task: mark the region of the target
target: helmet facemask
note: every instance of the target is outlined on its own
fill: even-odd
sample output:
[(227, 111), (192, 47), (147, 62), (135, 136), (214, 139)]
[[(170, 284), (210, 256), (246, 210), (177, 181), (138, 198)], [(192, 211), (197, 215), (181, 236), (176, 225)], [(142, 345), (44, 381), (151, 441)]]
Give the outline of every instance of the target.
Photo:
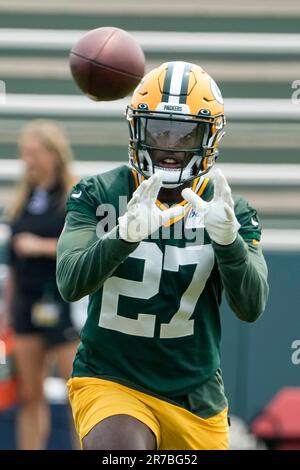
[[(138, 110), (128, 107), (126, 113), (129, 125), (130, 139), (129, 152), (130, 164), (139, 173), (147, 179), (158, 169), (163, 172), (163, 181), (162, 186), (168, 188), (177, 187), (207, 173), (216, 160), (218, 153), (215, 146), (216, 140), (221, 138), (220, 132), (224, 124), (223, 116), (215, 117), (177, 113), (153, 112), (144, 109), (147, 105)], [(216, 123), (217, 117), (220, 129), (212, 130)]]

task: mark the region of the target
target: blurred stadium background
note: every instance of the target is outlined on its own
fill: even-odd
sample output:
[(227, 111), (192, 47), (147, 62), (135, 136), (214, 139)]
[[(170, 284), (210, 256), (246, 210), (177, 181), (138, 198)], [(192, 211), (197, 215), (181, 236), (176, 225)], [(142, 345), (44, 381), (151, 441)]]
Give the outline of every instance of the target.
[[(293, 342), (300, 339), (300, 306), (299, 283), (300, 248), (300, 104), (292, 104), (293, 82), (300, 79), (300, 3), (296, 0), (274, 0), (243, 2), (236, 0), (185, 1), (91, 0), (0, 0), (0, 79), (6, 84), (6, 101), (0, 105), (0, 206), (3, 210), (9, 202), (20, 172), (20, 165), (17, 159), (16, 136), (22, 124), (35, 117), (51, 117), (63, 123), (71, 140), (76, 159), (75, 170), (81, 176), (103, 171), (127, 160), (128, 130), (123, 114), (127, 100), (107, 103), (94, 103), (82, 95), (72, 80), (68, 66), (68, 54), (72, 45), (85, 31), (102, 26), (115, 26), (131, 31), (143, 47), (147, 61), (147, 70), (166, 60), (183, 60), (197, 63), (215, 78), (223, 93), (228, 123), (221, 150), (220, 164), (234, 191), (245, 195), (261, 216), (264, 228), (263, 245), (270, 272), (270, 299), (264, 316), (255, 325), (245, 325), (234, 318), (225, 304), (223, 310), (223, 370), (233, 423), (231, 436), (232, 448), (254, 448), (259, 445), (246, 428), (282, 388), (300, 386), (300, 366), (292, 362)], [(55, 377), (49, 377), (46, 384), (46, 393), (53, 406), (53, 427), (57, 430), (49, 445), (52, 449), (69, 447), (66, 418), (62, 415), (65, 401), (64, 388)], [(13, 448), (12, 432), (13, 412), (0, 414), (0, 448)], [(5, 240), (7, 231), (4, 221), (1, 226), (1, 240)], [(1, 263), (5, 265), (5, 252), (1, 251)]]

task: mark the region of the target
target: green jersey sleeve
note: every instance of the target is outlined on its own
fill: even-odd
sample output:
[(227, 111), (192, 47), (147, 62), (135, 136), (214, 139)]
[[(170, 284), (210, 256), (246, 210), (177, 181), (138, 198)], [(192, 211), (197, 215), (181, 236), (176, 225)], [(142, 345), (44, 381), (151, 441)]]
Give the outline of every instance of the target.
[(252, 322), (256, 320), (264, 311), (268, 296), (269, 289), (267, 279), (268, 275), (267, 266), (262, 252), (259, 243), (261, 236), (261, 224), (256, 212), (242, 197), (235, 198), (235, 214), (241, 226), (237, 238), (231, 245), (222, 246), (212, 242), (225, 292), (226, 297), (230, 306), (237, 316), (243, 321)]
[[(73, 211), (79, 212), (93, 218), (96, 214), (97, 207), (99, 204), (96, 199), (93, 189), (92, 184), (89, 180), (81, 180), (78, 184), (74, 186), (70, 192), (66, 202), (66, 212)], [(101, 196), (102, 202), (106, 202), (102, 200), (105, 199), (105, 195), (102, 192)]]
[(238, 232), (245, 241), (259, 242), (261, 240), (261, 236), (262, 226), (256, 210), (250, 206), (248, 202), (244, 198), (240, 197), (235, 197), (234, 200), (235, 204), (234, 208), (236, 216), (241, 226)]
[[(97, 208), (102, 202), (92, 191), (88, 183), (80, 182), (71, 192), (67, 201), (67, 215), (64, 229), (58, 241), (57, 254), (57, 284), (62, 297), (67, 301), (75, 301), (98, 290), (119, 265), (137, 248), (138, 243), (128, 243), (120, 239), (117, 226), (106, 232), (97, 229), (97, 224), (102, 223), (96, 215)], [(105, 194), (103, 194), (103, 202), (105, 202)]]

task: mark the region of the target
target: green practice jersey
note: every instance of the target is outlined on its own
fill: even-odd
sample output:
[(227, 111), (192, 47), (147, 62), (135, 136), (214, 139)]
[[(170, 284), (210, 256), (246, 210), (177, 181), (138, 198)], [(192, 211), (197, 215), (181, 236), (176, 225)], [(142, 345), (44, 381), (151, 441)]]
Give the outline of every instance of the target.
[[(221, 246), (211, 241), (198, 215), (191, 210), (187, 211), (185, 217), (166, 227), (139, 243), (128, 243), (120, 239), (118, 234), (117, 217), (126, 211), (126, 204), (136, 188), (132, 171), (126, 165), (97, 176), (84, 179), (74, 187), (68, 198), (66, 224), (58, 244), (57, 280), (61, 294), (67, 301), (75, 301), (89, 294), (88, 317), (81, 334), (81, 342), (74, 363), (73, 375), (106, 378), (156, 394), (179, 403), (182, 396), (191, 393), (214, 378), (222, 385), (216, 374), (220, 366), (220, 341), (221, 333), (219, 309), (223, 288), (232, 309), (240, 319), (250, 322), (255, 321), (264, 309), (268, 293), (267, 270), (263, 256), (258, 244), (261, 234), (261, 226), (254, 209), (241, 197), (234, 197), (236, 216), (241, 226), (237, 239), (230, 246)], [(198, 183), (197, 192), (208, 201), (213, 196), (213, 183), (206, 179)]]

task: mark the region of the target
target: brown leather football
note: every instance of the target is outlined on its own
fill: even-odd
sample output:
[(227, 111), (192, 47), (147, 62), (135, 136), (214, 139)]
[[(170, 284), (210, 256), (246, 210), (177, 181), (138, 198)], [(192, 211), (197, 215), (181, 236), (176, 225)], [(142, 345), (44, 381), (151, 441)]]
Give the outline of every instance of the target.
[(98, 101), (105, 101), (116, 100), (124, 97), (131, 93), (139, 83), (144, 74), (145, 68), (145, 57), (142, 49), (133, 36), (127, 32), (121, 29), (113, 27), (102, 27), (90, 31), (83, 36), (73, 47), (70, 53), (70, 66), (73, 77), (80, 89), (91, 98)]

